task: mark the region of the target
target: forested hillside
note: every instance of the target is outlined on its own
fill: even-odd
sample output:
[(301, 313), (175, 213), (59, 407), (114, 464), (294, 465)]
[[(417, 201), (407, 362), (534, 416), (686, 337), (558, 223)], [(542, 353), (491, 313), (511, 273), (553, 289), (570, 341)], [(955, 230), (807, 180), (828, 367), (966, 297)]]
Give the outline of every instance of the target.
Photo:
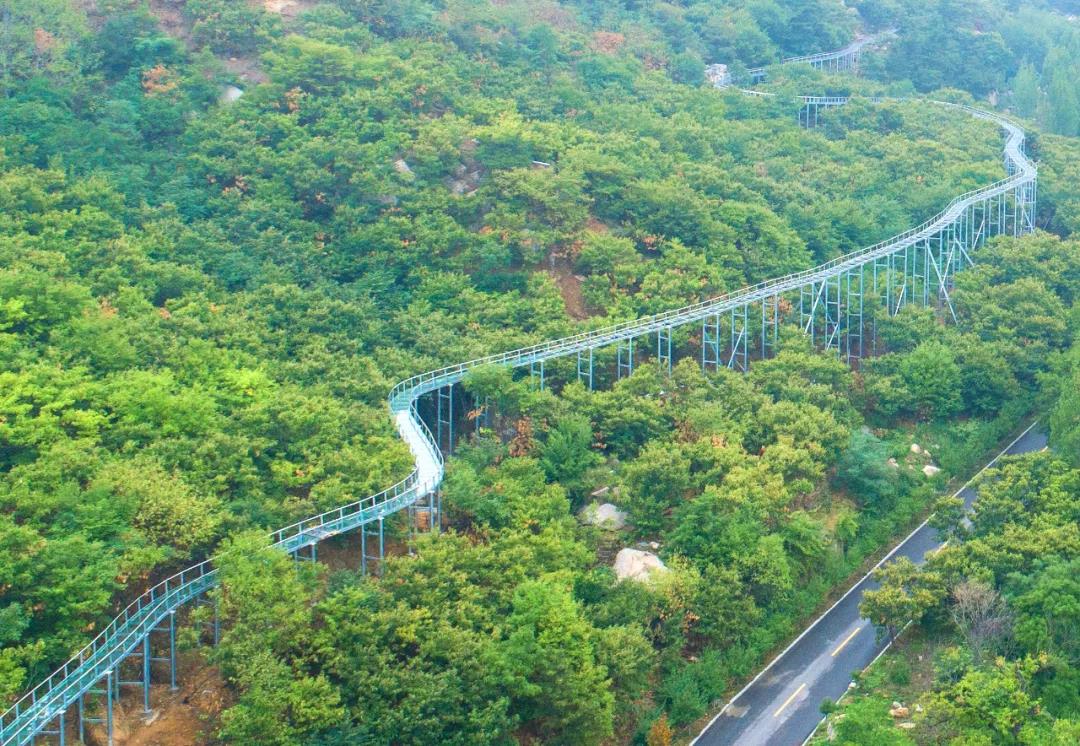
[[(1053, 81), (1067, 78), (1072, 25), (1047, 21), (1063, 8), (1013, 11), (995, 4), (856, 3), (853, 11), (835, 0), (718, 3), (351, 0), (249, 3), (236, 0), (13, 0), (0, 10), (0, 700), (7, 702), (67, 658), (148, 583), (223, 549), (262, 547), (266, 530), (373, 493), (407, 474), (411, 461), (384, 411), (394, 381), (430, 368), (680, 306), (831, 259), (920, 223), (958, 194), (1001, 178), (1000, 139), (993, 125), (917, 102), (853, 103), (813, 131), (799, 128), (792, 92), (935, 93), (962, 102), (1000, 90), (1000, 102), (1062, 134), (1033, 143), (1047, 164), (1040, 225), (1066, 235), (1079, 225), (1074, 151)], [(879, 354), (853, 370), (786, 329), (781, 353), (743, 376), (682, 361), (669, 380), (651, 365), (606, 390), (539, 390), (502, 369), (478, 370), (465, 387), (491, 403), (492, 419), (454, 456), (444, 489), (445, 531), (406, 550), (404, 520), (389, 526), (394, 553), (377, 580), (267, 552), (234, 551), (222, 563), (220, 647), (188, 635), (188, 661), (222, 672), (226, 709), (189, 734), (193, 743), (663, 743), (665, 731), (690, 725), (797, 627), (852, 572), (927, 509), (948, 478), (965, 473), (1034, 406), (1057, 396), (1051, 427), (1063, 453), (1078, 448), (1069, 313), (1080, 286), (1077, 245), (1046, 234), (993, 245), (979, 267), (956, 278), (957, 326), (916, 308), (880, 322)], [(865, 62), (867, 81), (797, 69), (775, 72), (771, 99), (705, 85), (706, 62), (744, 68), (843, 45), (862, 32), (897, 27), (897, 41)], [(657, 583), (618, 582), (609, 566), (615, 550), (651, 541), (670, 569)], [(611, 533), (576, 518), (598, 489), (627, 512), (629, 526)], [(963, 30), (949, 54), (923, 54), (946, 18)], [(995, 60), (986, 79), (966, 77), (965, 59)], [(927, 446), (940, 475), (908, 455), (913, 439)]]

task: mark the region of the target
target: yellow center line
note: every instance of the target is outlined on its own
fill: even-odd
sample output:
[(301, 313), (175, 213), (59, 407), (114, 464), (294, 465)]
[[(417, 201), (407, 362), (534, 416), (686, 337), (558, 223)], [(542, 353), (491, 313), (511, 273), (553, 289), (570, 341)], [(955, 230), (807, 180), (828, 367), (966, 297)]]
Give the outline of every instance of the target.
[(779, 716), (784, 709), (799, 695), (806, 686), (806, 684), (802, 683), (790, 697), (778, 708), (774, 714), (774, 718)]
[(861, 632), (862, 627), (858, 627), (831, 653), (831, 656), (834, 657), (857, 635), (860, 630)]

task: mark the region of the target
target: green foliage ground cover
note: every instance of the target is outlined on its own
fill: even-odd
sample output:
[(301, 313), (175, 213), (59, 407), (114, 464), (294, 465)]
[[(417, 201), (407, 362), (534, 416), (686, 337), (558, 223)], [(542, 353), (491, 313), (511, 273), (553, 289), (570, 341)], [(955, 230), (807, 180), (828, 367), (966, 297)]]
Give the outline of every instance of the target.
[[(298, 624), (321, 632), (280, 638), (276, 624), (243, 624), (242, 649), (259, 636), (282, 642), (272, 650), (303, 686), (329, 686), (340, 706), (318, 723), (298, 721), (245, 678), (245, 665), (229, 672), (242, 692), (224, 730), (231, 739), (291, 743), (318, 731), (323, 742), (509, 742), (530, 738), (556, 743), (597, 743), (611, 737), (642, 742), (661, 714), (675, 728), (691, 723), (795, 629), (863, 561), (927, 510), (948, 477), (970, 470), (985, 450), (1016, 427), (1068, 338), (1055, 317), (1080, 286), (1078, 245), (1043, 234), (1026, 239), (998, 241), (956, 290), (963, 325), (943, 327), (929, 312), (911, 308), (883, 325), (889, 350), (853, 373), (841, 362), (801, 347), (793, 329), (783, 352), (741, 374), (704, 375), (694, 359), (679, 362), (670, 378), (648, 363), (609, 390), (588, 392), (578, 383), (541, 391), (501, 370), (484, 371), (465, 386), (501, 391), (498, 414), (478, 439), (458, 450), (444, 486), (445, 535), (420, 545), (418, 556), (390, 560), (381, 581), (361, 580), (347, 570), (297, 589), (293, 605), (309, 610)], [(609, 566), (613, 552), (637, 539), (656, 541), (671, 570), (649, 583), (618, 582)], [(617, 535), (581, 525), (575, 516), (597, 486), (629, 513), (632, 529)], [(920, 470), (926, 458), (910, 454), (912, 437), (921, 437), (934, 458), (956, 469), (929, 481)], [(1018, 292), (1030, 297), (1038, 313), (1010, 314)], [(229, 639), (210, 657), (240, 666)], [(248, 584), (225, 582), (223, 596), (249, 594)], [(1003, 360), (993, 375), (984, 370), (986, 359)], [(977, 295), (985, 300), (978, 310), (968, 304)], [(244, 563), (278, 562), (261, 555)], [(283, 722), (292, 730), (274, 741)]]
[[(87, 16), (82, 3), (17, 1), (0, 11), (0, 696), (14, 695), (91, 636), (130, 592), (230, 541), (249, 547), (261, 530), (371, 493), (407, 472), (408, 455), (385, 418), (383, 396), (399, 376), (700, 299), (860, 247), (928, 218), (957, 193), (999, 178), (999, 143), (990, 126), (917, 105), (853, 106), (810, 134), (796, 127), (794, 105), (698, 88), (700, 63), (733, 54), (748, 64), (838, 45), (854, 27), (834, 3), (713, 4), (326, 2), (288, 21), (239, 2), (187, 2), (178, 40), (140, 3), (104, 0)], [(748, 376), (707, 379), (687, 363), (677, 369), (676, 387), (645, 370), (611, 391), (540, 395), (492, 370), (469, 384), (492, 394), (516, 453), (491, 436), (464, 452), (447, 485), (454, 533), (388, 565), (383, 584), (298, 573), (276, 556), (242, 554), (224, 569), (227, 634), (216, 659), (241, 699), (220, 721), (223, 739), (259, 743), (402, 741), (495, 742), (581, 734), (580, 741), (640, 735), (662, 710), (678, 726), (691, 720), (823, 598), (828, 588), (922, 509), (932, 493), (905, 469), (882, 473), (882, 457), (905, 452), (910, 433), (888, 427), (896, 418), (919, 423), (933, 443), (959, 433), (971, 445), (949, 465), (956, 474), (1020, 415), (1026, 395), (1065, 335), (1053, 322), (1072, 279), (1047, 287), (1043, 260), (1021, 274), (974, 274), (956, 293), (968, 325), (951, 331), (916, 313), (894, 322), (887, 354), (856, 374), (791, 342), (787, 353)], [(658, 589), (615, 583), (602, 564), (611, 542), (580, 528), (571, 516), (591, 487), (617, 484), (641, 536), (659, 539), (675, 571)], [(269, 82), (249, 86), (225, 70), (228, 55), (261, 67)], [(1045, 262), (1069, 279), (1072, 255), (1044, 236)], [(1068, 226), (1068, 159), (1061, 156), (1059, 197), (1047, 206)], [(216, 103), (224, 82), (243, 83), (246, 94), (232, 107)], [(996, 293), (988, 322), (967, 301), (990, 288)], [(1036, 313), (1022, 329), (1008, 308), (1021, 300)], [(962, 388), (960, 398), (933, 375), (942, 365)], [(828, 82), (804, 70), (788, 86)]]

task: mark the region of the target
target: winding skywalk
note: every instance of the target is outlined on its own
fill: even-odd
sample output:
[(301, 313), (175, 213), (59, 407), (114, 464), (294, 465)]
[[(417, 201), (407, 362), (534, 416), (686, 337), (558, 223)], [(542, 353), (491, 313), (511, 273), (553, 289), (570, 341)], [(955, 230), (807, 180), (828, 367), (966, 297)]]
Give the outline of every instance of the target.
[[(842, 48), (819, 53), (785, 58), (777, 64), (782, 65), (804, 64), (823, 71), (834, 73), (849, 71), (856, 69), (864, 51), (879, 45), (896, 35), (896, 30), (890, 29), (872, 35), (861, 37)], [(751, 82), (756, 84), (766, 80), (768, 73), (768, 66), (763, 66), (746, 70)]]
[[(617, 376), (633, 372), (635, 341), (655, 336), (657, 360), (671, 368), (673, 331), (701, 323), (701, 362), (704, 367), (746, 370), (752, 355), (764, 357), (775, 351), (779, 324), (796, 321), (817, 345), (851, 359), (864, 355), (864, 306), (877, 301), (890, 315), (909, 303), (934, 304), (951, 309), (949, 294), (956, 271), (973, 262), (972, 255), (992, 235), (1021, 235), (1034, 230), (1037, 168), (1024, 154), (1025, 134), (1021, 127), (999, 115), (965, 106), (939, 103), (1000, 125), (1005, 135), (1004, 160), (1008, 176), (995, 183), (957, 197), (936, 217), (895, 237), (807, 270), (775, 278), (706, 301), (631, 321), (418, 374), (394, 386), (387, 401), (398, 431), (412, 453), (415, 466), (407, 478), (382, 492), (280, 529), (271, 535), (272, 545), (295, 556), (329, 537), (360, 528), (363, 536), (377, 525), (381, 557), (383, 519), (401, 510), (423, 508), (432, 529), (438, 526), (436, 494), (444, 473), (444, 455), (452, 448), (453, 387), (482, 366), (528, 367), (543, 385), (544, 362), (577, 356), (577, 378), (592, 389), (594, 352), (617, 345)], [(68, 709), (77, 708), (79, 730), (88, 722), (104, 723), (111, 742), (113, 704), (119, 695), (121, 662), (141, 662), (144, 708), (150, 710), (151, 661), (168, 663), (171, 685), (176, 688), (176, 615), (179, 609), (203, 596), (219, 582), (213, 558), (185, 570), (146, 590), (74, 657), (17, 701), (0, 719), (0, 745), (31, 744), (37, 736), (52, 735), (64, 743)], [(437, 427), (434, 435), (421, 417), (419, 404), (425, 396), (431, 400)], [(102, 705), (91, 713), (88, 693)], [(159, 657), (154, 657), (151, 640), (158, 640)], [(829, 99), (829, 105), (845, 104), (848, 99)]]

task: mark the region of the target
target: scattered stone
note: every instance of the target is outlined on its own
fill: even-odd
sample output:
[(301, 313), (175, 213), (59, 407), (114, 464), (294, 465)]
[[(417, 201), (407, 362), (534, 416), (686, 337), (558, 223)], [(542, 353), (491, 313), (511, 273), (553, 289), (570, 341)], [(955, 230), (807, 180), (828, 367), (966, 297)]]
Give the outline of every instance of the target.
[(597, 489), (590, 493), (590, 497), (598, 498), (603, 496), (607, 494), (610, 490), (610, 486), (604, 486)]
[(848, 687), (847, 687), (849, 690), (856, 689), (858, 685), (856, 682), (852, 681), (848, 683)]
[(229, 85), (224, 87), (219, 99), (221, 104), (231, 104), (237, 101), (244, 95), (244, 91), (238, 87), (233, 85)]
[(654, 542), (649, 542), (649, 547), (654, 551), (659, 549), (661, 545), (657, 542), (653, 541)]
[(394, 162), (394, 168), (398, 173), (406, 175), (412, 175), (413, 171), (412, 170), (404, 159), (399, 159)]
[(919, 454), (923, 453), (923, 450), (919, 444), (913, 443), (910, 447), (910, 451), (915, 454)]
[(923, 712), (923, 708), (920, 704), (916, 704), (913, 710), (917, 713), (921, 713)]
[(889, 467), (895, 468), (899, 468), (899, 466), (898, 462), (896, 458), (889, 458), (887, 463)]
[(620, 530), (625, 527), (627, 520), (627, 515), (616, 506), (610, 503), (604, 503), (599, 505), (591, 504), (585, 507), (581, 513), (582, 521), (609, 530)]
[(893, 701), (891, 705), (892, 710), (893, 709), (898, 709), (902, 707), (904, 707), (903, 706), (902, 702), (898, 701)]
[(913, 729), (917, 726), (914, 722), (908, 721), (897, 723), (897, 727), (902, 729), (909, 730)]
[(895, 719), (900, 719), (910, 717), (910, 709), (904, 706), (897, 706), (899, 707), (894, 707), (889, 711), (889, 715)]
[(922, 471), (926, 477), (931, 478), (940, 473), (941, 469), (933, 464), (927, 464), (923, 466)]
[(715, 63), (706, 67), (705, 74), (706, 78), (714, 87), (721, 88), (730, 85), (732, 81), (730, 72), (727, 65), (722, 63)]
[(641, 582), (649, 580), (654, 574), (666, 573), (668, 569), (656, 554), (630, 548), (623, 548), (616, 556), (613, 567), (615, 574), (619, 580), (633, 580)]

